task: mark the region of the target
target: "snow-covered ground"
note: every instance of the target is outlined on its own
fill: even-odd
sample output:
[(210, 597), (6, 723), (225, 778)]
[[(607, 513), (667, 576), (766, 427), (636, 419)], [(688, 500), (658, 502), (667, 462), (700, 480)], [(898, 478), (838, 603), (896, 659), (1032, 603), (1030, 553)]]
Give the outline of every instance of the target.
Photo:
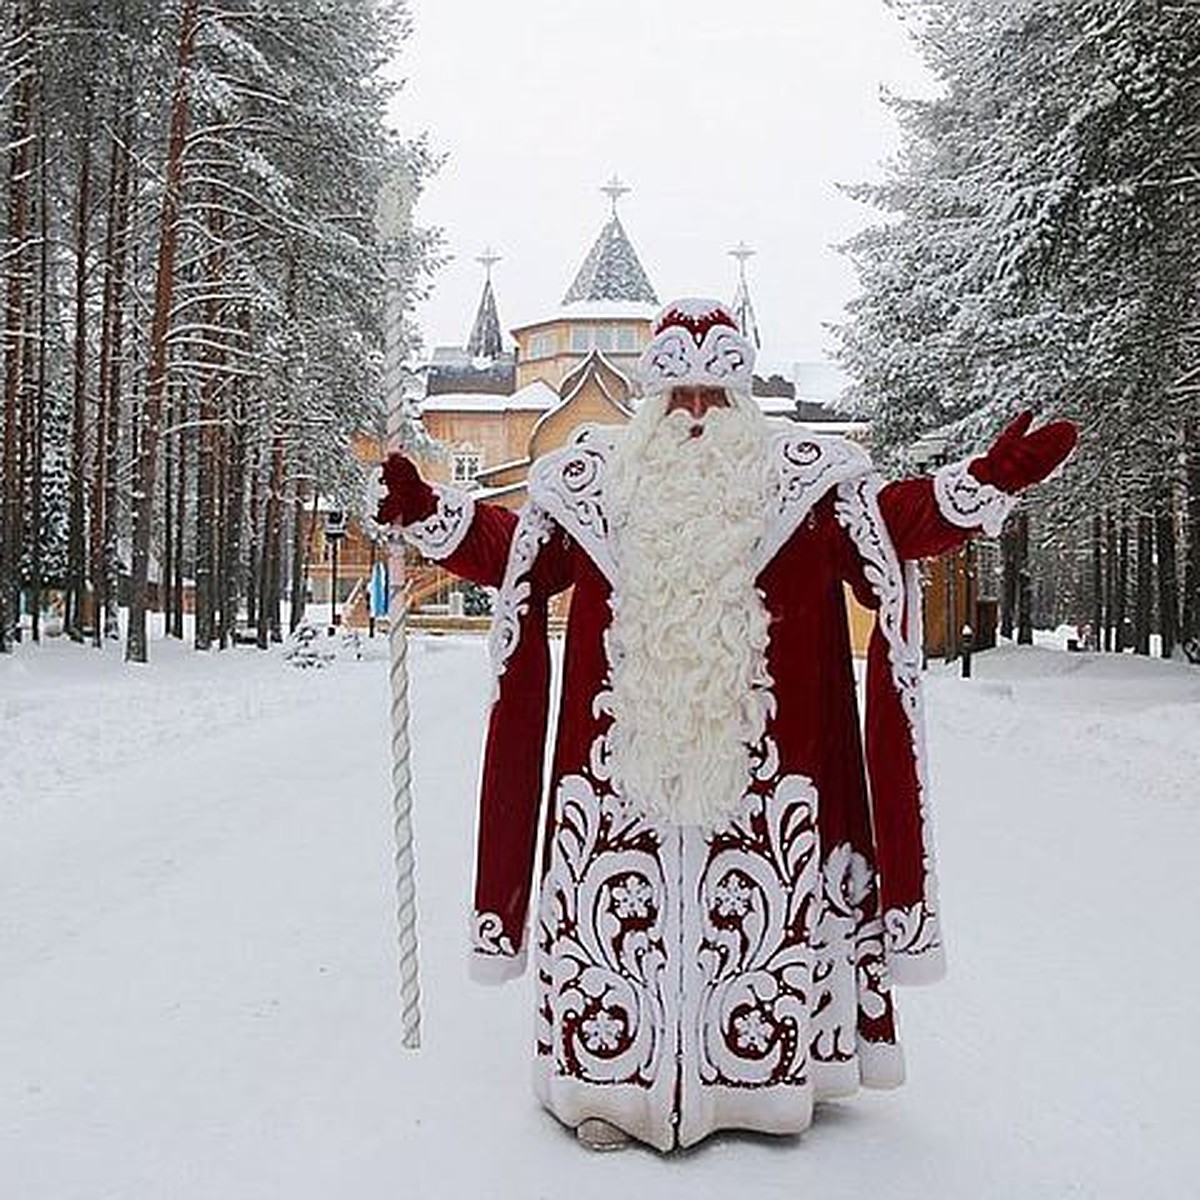
[(425, 1043), (418, 1056), (399, 1048), (393, 943), (386, 681), (382, 642), (364, 659), (304, 673), (250, 649), (207, 657), (156, 641), (147, 669), (62, 643), (23, 648), (0, 664), (0, 1193), (4, 1200), (285, 1200), (644, 1196), (976, 1198), (1195, 1196), (1200, 1053), (1195, 1017), (1200, 981), (1194, 927), (1200, 906), (1200, 670), (1179, 664), (1011, 647), (978, 658), (972, 682), (934, 667), (928, 692), (950, 978), (899, 996), (911, 1080), (902, 1090), (823, 1105), (806, 1135), (784, 1140), (725, 1134), (673, 1159), (640, 1149), (593, 1157), (536, 1106), (529, 1089), (529, 981), (487, 991), (466, 981), (464, 954), (474, 785), (487, 670), (482, 640), (420, 638), (411, 647)]

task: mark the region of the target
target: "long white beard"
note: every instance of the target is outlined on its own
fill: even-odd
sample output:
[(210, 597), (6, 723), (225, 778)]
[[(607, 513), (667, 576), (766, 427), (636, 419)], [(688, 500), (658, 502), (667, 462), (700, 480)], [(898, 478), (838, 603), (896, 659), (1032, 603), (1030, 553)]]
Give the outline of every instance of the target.
[[(756, 583), (752, 552), (764, 529), (766, 508), (766, 422), (752, 399), (736, 397), (732, 408), (711, 408), (701, 422), (680, 410), (664, 417), (665, 398), (650, 397), (629, 426), (611, 464), (605, 493), (614, 529), (617, 570), (608, 643), (612, 693), (604, 701), (612, 716), (610, 765), (614, 786), (636, 809), (673, 824), (721, 825), (731, 815), (751, 781), (751, 748), (761, 742), (771, 702), (765, 655), (769, 617)], [(702, 436), (689, 435), (696, 423), (704, 424)]]

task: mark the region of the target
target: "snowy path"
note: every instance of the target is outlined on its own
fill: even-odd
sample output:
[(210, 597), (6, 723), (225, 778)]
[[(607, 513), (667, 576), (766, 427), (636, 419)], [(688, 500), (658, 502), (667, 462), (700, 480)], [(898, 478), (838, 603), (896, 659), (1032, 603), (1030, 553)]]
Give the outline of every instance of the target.
[(974, 682), (934, 673), (928, 697), (951, 971), (947, 982), (899, 996), (911, 1081), (897, 1094), (867, 1094), (822, 1108), (815, 1127), (798, 1140), (723, 1136), (670, 1161), (643, 1150), (589, 1157), (533, 1101), (528, 1085), (531, 1008), (527, 981), (493, 992), (466, 983), (464, 955), (472, 798), (487, 670), (481, 641), (420, 640), (413, 657), (425, 1048), (416, 1058), (399, 1050), (394, 996), (384, 663), (343, 661), (324, 672), (299, 673), (249, 651), (206, 659), (156, 644), (156, 663), (138, 672), (72, 647), (25, 648), (0, 666), (0, 1192), (4, 1200), (499, 1198), (598, 1197), (618, 1189), (656, 1197), (976, 1197), (1194, 1197), (1193, 1134), (1200, 1122), (1194, 919), (1200, 908), (1200, 719), (1200, 672), (1176, 665), (1012, 649), (980, 659)]

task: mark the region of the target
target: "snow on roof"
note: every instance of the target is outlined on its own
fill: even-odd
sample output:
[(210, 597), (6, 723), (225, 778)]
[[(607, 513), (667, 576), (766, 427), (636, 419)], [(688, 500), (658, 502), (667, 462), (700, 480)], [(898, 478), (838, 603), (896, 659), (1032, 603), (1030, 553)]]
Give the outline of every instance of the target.
[(862, 435), (869, 427), (866, 422), (849, 420), (829, 421), (806, 421), (797, 422), (803, 427), (817, 433), (838, 436)]
[(550, 325), (568, 321), (603, 321), (626, 320), (652, 321), (659, 310), (656, 304), (639, 301), (617, 300), (591, 300), (565, 304), (548, 314), (525, 320), (511, 327), (511, 333), (516, 334), (540, 326)]
[(754, 398), (763, 412), (768, 415), (785, 414), (793, 416), (796, 412), (795, 401), (789, 397), (754, 396)]
[(561, 317), (586, 320), (593, 319), (626, 319), (653, 320), (659, 310), (659, 306), (655, 303), (633, 300), (583, 300), (562, 305), (559, 311)]
[(826, 403), (837, 400), (850, 381), (846, 373), (835, 363), (824, 361), (805, 361), (783, 356), (773, 352), (760, 350), (756, 355), (753, 373), (763, 379), (779, 376), (795, 384), (797, 396), (809, 401)]
[(556, 391), (539, 378), (510, 395), (456, 392), (426, 397), (421, 406), (422, 412), (499, 412), (515, 410), (545, 411), (557, 404), (559, 398)]

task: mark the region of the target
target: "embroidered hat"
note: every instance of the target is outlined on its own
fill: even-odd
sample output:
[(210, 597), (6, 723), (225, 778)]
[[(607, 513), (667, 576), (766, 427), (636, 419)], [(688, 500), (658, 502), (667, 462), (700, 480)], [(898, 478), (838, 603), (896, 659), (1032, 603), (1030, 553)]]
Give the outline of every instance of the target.
[(727, 308), (718, 301), (703, 299), (681, 299), (668, 304), (655, 319), (653, 338), (640, 357), (636, 374), (644, 394), (649, 395), (680, 386), (719, 387), (745, 393), (750, 392), (755, 354), (753, 347), (740, 333), (736, 320)]

